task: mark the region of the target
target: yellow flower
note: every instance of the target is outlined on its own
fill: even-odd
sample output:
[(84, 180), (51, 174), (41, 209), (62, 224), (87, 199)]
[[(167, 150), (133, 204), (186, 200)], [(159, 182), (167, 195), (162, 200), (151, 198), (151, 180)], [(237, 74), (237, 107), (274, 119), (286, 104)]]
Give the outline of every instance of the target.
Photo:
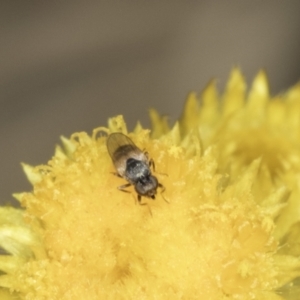
[[(133, 132), (129, 134), (121, 116), (110, 119), (107, 128), (96, 128), (91, 136), (85, 133), (74, 133), (70, 139), (62, 138), (63, 148), (57, 146), (54, 157), (45, 165), (34, 167), (23, 165), (26, 174), (33, 186), (33, 192), (15, 195), (25, 210), (4, 207), (0, 209), (0, 244), (10, 255), (0, 256), (0, 299), (9, 299), (194, 299), (298, 299), (300, 291), (300, 185), (300, 84), (271, 100), (264, 72), (258, 74), (247, 96), (246, 85), (239, 70), (233, 70), (225, 92), (219, 97), (214, 82), (209, 84), (200, 97), (194, 94), (189, 95), (181, 119), (170, 129), (165, 118), (151, 110), (152, 131), (144, 129), (138, 124)], [(127, 181), (114, 175), (114, 168), (106, 147), (107, 134), (118, 131), (126, 133), (140, 149), (146, 149), (156, 166), (156, 176), (166, 189), (163, 194), (158, 193), (156, 200), (142, 198), (143, 205), (137, 205), (136, 193), (123, 193), (116, 188)]]

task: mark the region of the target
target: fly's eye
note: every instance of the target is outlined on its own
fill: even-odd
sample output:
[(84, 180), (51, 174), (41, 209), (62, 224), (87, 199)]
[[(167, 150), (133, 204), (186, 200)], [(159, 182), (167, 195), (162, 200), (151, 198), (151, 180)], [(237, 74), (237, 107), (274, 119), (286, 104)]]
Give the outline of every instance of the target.
[(135, 188), (135, 189), (138, 194), (145, 195), (147, 194), (149, 189), (147, 185), (148, 184), (143, 183), (145, 182), (140, 181), (136, 183)]
[(152, 184), (155, 189), (156, 189), (158, 185), (158, 181), (156, 177), (152, 176), (150, 176), (150, 179)]

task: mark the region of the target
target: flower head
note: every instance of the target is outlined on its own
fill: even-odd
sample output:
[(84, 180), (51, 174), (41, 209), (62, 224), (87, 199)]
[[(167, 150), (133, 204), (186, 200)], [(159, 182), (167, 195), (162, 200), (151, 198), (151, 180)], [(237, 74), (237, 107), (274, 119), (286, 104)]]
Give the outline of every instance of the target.
[[(246, 93), (246, 85), (239, 71), (233, 70), (224, 95), (219, 97), (214, 82), (209, 84), (200, 97), (192, 94), (188, 97), (182, 117), (171, 129), (164, 118), (151, 109), (152, 131), (144, 129), (138, 124), (133, 132), (128, 132), (123, 118), (119, 116), (109, 120), (108, 127), (95, 129), (91, 136), (85, 133), (74, 133), (70, 139), (62, 138), (63, 147), (57, 147), (53, 158), (45, 165), (34, 167), (23, 165), (26, 174), (33, 186), (33, 192), (15, 195), (25, 209), (0, 208), (0, 244), (10, 255), (0, 256), (0, 269), (4, 272), (0, 277), (0, 295), (5, 299), (125, 299), (295, 299), (299, 285), (296, 278), (300, 275), (300, 239), (299, 186), (300, 156), (299, 149), (300, 85), (296, 86), (283, 95), (270, 99), (265, 73), (259, 72), (248, 95)], [(115, 169), (106, 148), (107, 133), (122, 132), (130, 137), (139, 148), (146, 150), (155, 163), (155, 175), (166, 188), (163, 194), (158, 193), (156, 200), (142, 198), (143, 205), (137, 205), (137, 194), (131, 186), (128, 194), (117, 189), (127, 181), (114, 175)]]

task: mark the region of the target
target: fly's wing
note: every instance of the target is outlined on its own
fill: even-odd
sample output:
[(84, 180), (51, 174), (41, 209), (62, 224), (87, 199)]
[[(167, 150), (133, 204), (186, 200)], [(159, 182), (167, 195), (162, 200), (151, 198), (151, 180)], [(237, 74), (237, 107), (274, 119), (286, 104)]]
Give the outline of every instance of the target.
[[(122, 155), (122, 154), (126, 156), (128, 152), (136, 150), (137, 148), (130, 138), (123, 134), (118, 132), (110, 134), (107, 140), (107, 148), (109, 153), (111, 157), (114, 162), (117, 160), (118, 156)], [(119, 154), (119, 155), (116, 154), (120, 153)]]
[(125, 135), (121, 133), (117, 132), (118, 133), (114, 133), (110, 134), (107, 140), (107, 148), (110, 155), (115, 166), (119, 173), (123, 173), (124, 170), (125, 172), (126, 167), (126, 163), (128, 158), (144, 159), (144, 153), (134, 144), (130, 138)]

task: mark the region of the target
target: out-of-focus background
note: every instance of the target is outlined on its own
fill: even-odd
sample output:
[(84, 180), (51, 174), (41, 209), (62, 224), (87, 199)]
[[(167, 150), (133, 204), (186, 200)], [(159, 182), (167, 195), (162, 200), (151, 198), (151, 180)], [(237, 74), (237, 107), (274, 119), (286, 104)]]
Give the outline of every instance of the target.
[(60, 1), (20, 1), (0, 1), (0, 135), (1, 139), (0, 190), (0, 203), (14, 203), (11, 193), (31, 189), (20, 167), (20, 161), (34, 165), (47, 162), (51, 157), (60, 135), (68, 136), (75, 131), (90, 131), (96, 127), (106, 125), (108, 117), (123, 113), (131, 129), (138, 119), (144, 126), (149, 126), (148, 109), (152, 106), (162, 113), (169, 115), (171, 122), (178, 118), (187, 93), (192, 90), (201, 91), (211, 78), (217, 78), (222, 89), (233, 66), (240, 66), (249, 84), (260, 68), (265, 68), (269, 76), (272, 94), (286, 89), (298, 81), (300, 76), (300, 17), (300, 0), (282, 1), (266, 0), (257, 1), (223, 0), (211, 1), (180, 1), (176, 0), (148, 1), (78, 1), (74, 0)]

